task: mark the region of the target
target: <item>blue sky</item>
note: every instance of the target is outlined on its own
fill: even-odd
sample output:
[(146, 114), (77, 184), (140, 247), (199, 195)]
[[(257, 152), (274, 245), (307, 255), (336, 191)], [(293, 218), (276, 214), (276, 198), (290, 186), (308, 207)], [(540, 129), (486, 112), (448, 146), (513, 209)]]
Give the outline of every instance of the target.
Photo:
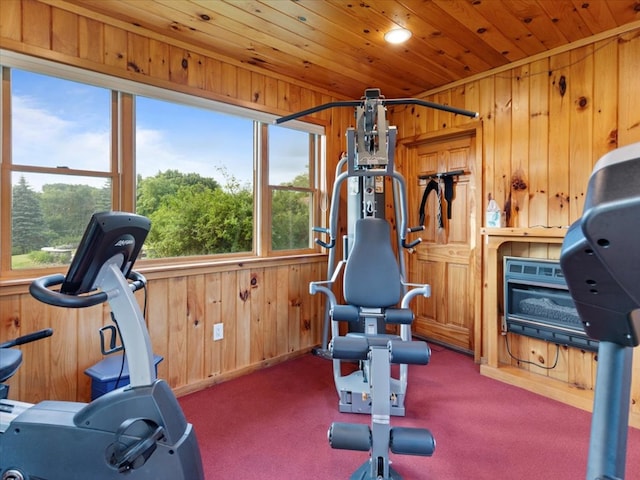
[[(111, 92), (107, 89), (12, 69), (13, 145), (13, 163), (18, 164), (73, 168), (87, 170), (108, 170), (110, 145), (110, 112)], [(136, 126), (137, 171), (144, 177), (169, 169), (177, 169), (186, 173), (194, 172), (213, 177), (224, 184), (225, 180), (220, 171), (221, 167), (243, 184), (251, 183), (253, 175), (252, 124), (250, 120), (197, 108), (178, 105), (163, 101), (137, 97)], [(289, 180), (305, 170), (308, 147), (305, 133), (281, 127), (271, 127), (279, 131), (277, 146), (271, 150), (278, 155), (269, 179), (278, 183)], [(31, 187), (38, 191), (43, 183), (62, 179), (49, 180), (47, 175), (25, 174)], [(104, 181), (87, 177), (70, 177), (61, 177), (69, 182), (102, 185)]]

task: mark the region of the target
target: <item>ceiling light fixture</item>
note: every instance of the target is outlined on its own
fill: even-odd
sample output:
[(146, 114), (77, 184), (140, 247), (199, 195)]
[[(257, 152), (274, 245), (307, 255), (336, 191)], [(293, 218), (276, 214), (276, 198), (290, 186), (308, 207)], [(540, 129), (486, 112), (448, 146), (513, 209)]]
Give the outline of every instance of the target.
[(412, 35), (411, 31), (405, 28), (394, 28), (384, 34), (384, 38), (388, 43), (395, 44), (399, 44), (404, 42), (408, 40)]

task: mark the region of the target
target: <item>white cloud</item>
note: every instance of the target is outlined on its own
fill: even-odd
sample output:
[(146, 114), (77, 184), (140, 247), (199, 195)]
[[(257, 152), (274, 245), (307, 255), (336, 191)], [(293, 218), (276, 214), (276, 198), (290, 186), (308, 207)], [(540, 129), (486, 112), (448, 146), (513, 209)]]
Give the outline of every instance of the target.
[(105, 170), (109, 169), (110, 132), (103, 127), (102, 130), (54, 115), (46, 110), (38, 107), (29, 98), (13, 95), (12, 100), (12, 160), (14, 164), (51, 167), (64, 167), (88, 170)]
[[(12, 99), (13, 163), (19, 165), (70, 168), (84, 170), (108, 171), (110, 167), (111, 134), (108, 117), (100, 125), (94, 122), (100, 118), (99, 112), (89, 112), (85, 115), (79, 105), (74, 105), (75, 116), (64, 108), (48, 109), (41, 106), (32, 97), (13, 94)], [(227, 183), (221, 169), (245, 185), (253, 182), (253, 166), (250, 139), (244, 138), (246, 131), (236, 131), (229, 125), (220, 124), (205, 128), (188, 118), (172, 118), (170, 130), (158, 128), (149, 121), (146, 126), (138, 125), (136, 132), (137, 173), (145, 177), (170, 169), (212, 177), (222, 184)], [(277, 158), (271, 171), (271, 181), (275, 184), (291, 180), (305, 169), (308, 146), (305, 137), (292, 136), (284, 129), (271, 139), (278, 144), (274, 152)], [(104, 184), (104, 179), (37, 174), (28, 174), (28, 183), (36, 190), (40, 190), (44, 183), (59, 182), (82, 183), (100, 186)]]

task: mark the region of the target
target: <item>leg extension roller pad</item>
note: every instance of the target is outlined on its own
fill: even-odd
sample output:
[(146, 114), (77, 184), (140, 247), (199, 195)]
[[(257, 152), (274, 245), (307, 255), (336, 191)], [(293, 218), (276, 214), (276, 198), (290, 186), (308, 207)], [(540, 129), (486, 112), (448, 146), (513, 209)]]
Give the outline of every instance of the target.
[(369, 343), (365, 337), (337, 337), (332, 340), (330, 348), (332, 353), (333, 358), (347, 360), (363, 360), (367, 359), (369, 348)]
[(429, 430), (420, 428), (392, 427), (390, 437), (390, 450), (396, 454), (427, 456), (431, 456), (434, 452), (436, 444), (433, 435)]
[(372, 442), (370, 429), (368, 425), (335, 422), (329, 427), (328, 436), (330, 446), (335, 449), (340, 449), (360, 451), (369, 451), (371, 447)]
[(391, 340), (389, 343), (390, 358), (392, 363), (397, 364), (406, 364), (425, 365), (429, 363), (431, 351), (426, 342), (420, 341), (411, 341)]

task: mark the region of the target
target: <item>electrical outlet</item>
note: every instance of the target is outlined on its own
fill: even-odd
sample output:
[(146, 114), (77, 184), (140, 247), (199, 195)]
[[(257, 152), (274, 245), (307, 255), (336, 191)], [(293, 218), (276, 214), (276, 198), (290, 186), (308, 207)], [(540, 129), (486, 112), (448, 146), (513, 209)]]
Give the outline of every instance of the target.
[(223, 323), (218, 323), (213, 325), (213, 341), (222, 340), (224, 335), (223, 328)]

